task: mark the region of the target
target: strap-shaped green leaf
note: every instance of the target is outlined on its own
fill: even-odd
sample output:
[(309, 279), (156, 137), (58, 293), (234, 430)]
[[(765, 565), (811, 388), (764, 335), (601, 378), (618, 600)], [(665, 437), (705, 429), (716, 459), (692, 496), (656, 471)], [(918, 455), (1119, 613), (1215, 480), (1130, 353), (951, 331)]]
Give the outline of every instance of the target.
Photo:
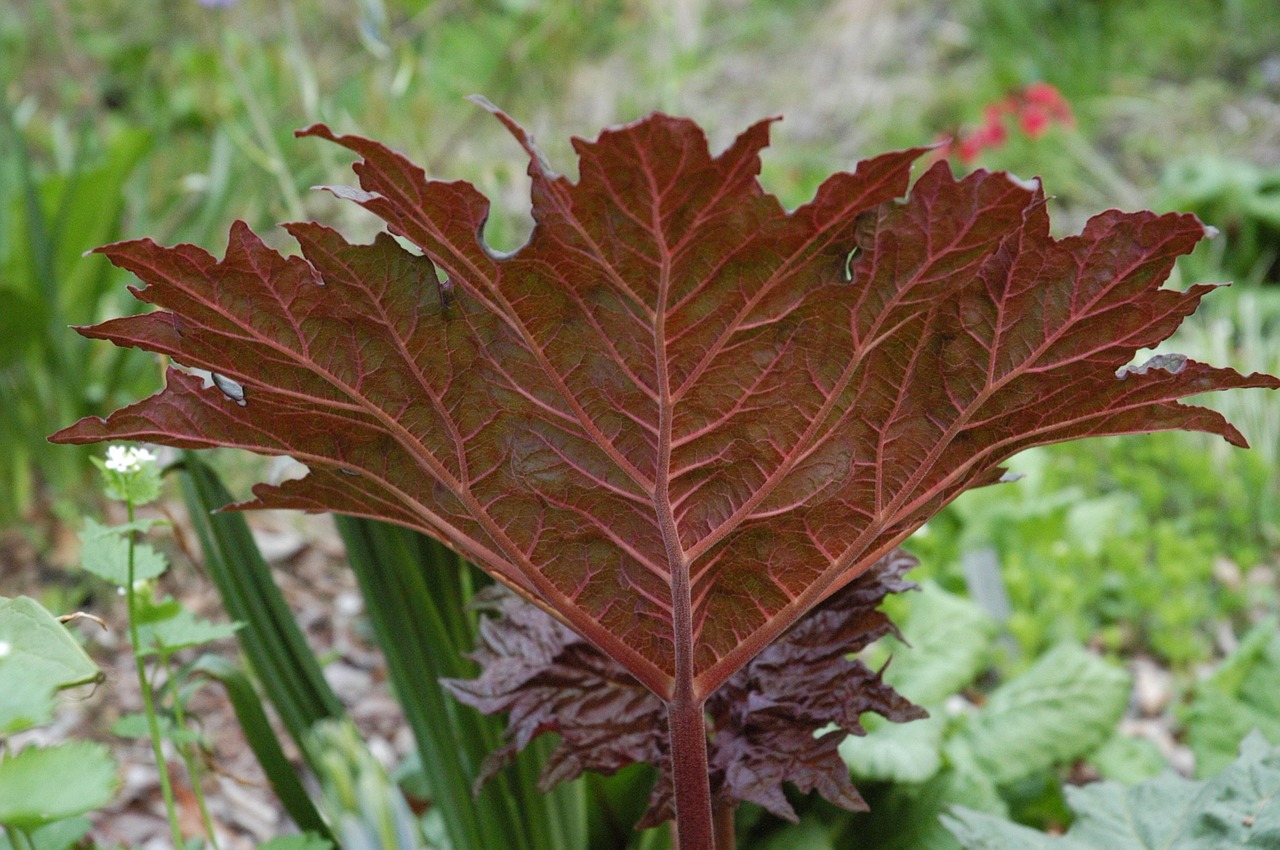
[(301, 746), (306, 731), (318, 720), (345, 716), (340, 702), (323, 677), (318, 662), (308, 646), (251, 535), (242, 515), (234, 513), (213, 513), (233, 500), (214, 472), (189, 451), (184, 456), (181, 479), (183, 493), (205, 557), (206, 568), (216, 584), (229, 618), (245, 624), (237, 634), (245, 655), (290, 735)]
[(316, 834), (326, 840), (332, 839), (329, 828), (306, 791), (293, 764), (288, 760), (262, 706), (261, 699), (246, 674), (224, 658), (206, 654), (191, 665), (188, 672), (202, 674), (221, 683), (225, 688), (245, 737), (284, 808), (299, 829)]
[(474, 616), (465, 610), (475, 570), (444, 546), (422, 535), (389, 524), (338, 515), (336, 519), (373, 626), (388, 663), (389, 675), (417, 741), (423, 771), (454, 848), (470, 850), (501, 845), (511, 849), (582, 848), (585, 815), (581, 788), (576, 782), (544, 795), (536, 786), (540, 759), (524, 759), (473, 799), (472, 786), (482, 760), (501, 742), (501, 722), (460, 705), (437, 684), (441, 677), (470, 677), (476, 668), (463, 655), (474, 646)]

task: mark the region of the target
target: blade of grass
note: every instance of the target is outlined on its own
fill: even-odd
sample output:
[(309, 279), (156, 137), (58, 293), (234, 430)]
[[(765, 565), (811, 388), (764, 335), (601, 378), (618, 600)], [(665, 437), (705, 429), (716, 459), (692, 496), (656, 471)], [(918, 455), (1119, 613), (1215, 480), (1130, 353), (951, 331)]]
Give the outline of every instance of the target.
[[(470, 789), (481, 762), (502, 740), (502, 722), (459, 705), (437, 682), (442, 677), (473, 677), (476, 668), (464, 655), (475, 646), (476, 615), (466, 608), (478, 571), (437, 541), (399, 527), (371, 520), (339, 516), (335, 518), (365, 600), (368, 613), (387, 659), (390, 677), (417, 740), (423, 769), (455, 847), (489, 847), (499, 840), (505, 847), (535, 850), (580, 850), (585, 847), (586, 811), (583, 782), (568, 783), (545, 795), (537, 787), (538, 772), (551, 744), (540, 744), (473, 798)], [(463, 844), (478, 840), (489, 843)]]
[(215, 473), (192, 452), (187, 451), (181, 463), (181, 484), (190, 515), (205, 555), (206, 568), (216, 584), (229, 617), (246, 625), (236, 633), (240, 646), (291, 737), (305, 753), (305, 733), (319, 720), (346, 716), (340, 702), (323, 677), (320, 668), (257, 547), (241, 514), (211, 512), (234, 501)]
[(282, 805), (300, 830), (314, 832), (329, 840), (334, 840), (331, 832), (304, 787), (295, 769), (286, 756), (264, 710), (260, 699), (248, 677), (230, 662), (218, 656), (206, 655), (198, 659), (188, 668), (188, 672), (207, 676), (223, 685), (248, 743), (257, 758)]
[[(493, 737), (482, 723), (462, 715), (461, 707), (446, 694), (437, 679), (467, 670), (444, 610), (456, 606), (456, 563), (425, 563), (413, 533), (373, 521), (337, 516), (336, 522), (365, 600), (366, 608), (388, 665), (391, 682), (413, 732), (434, 804), (438, 807), (453, 845), (458, 850), (476, 850), (496, 846), (526, 848), (526, 835), (495, 798), (503, 795), (495, 786), (485, 790), (479, 799), (472, 799), (471, 784), (479, 763)], [(425, 573), (434, 566), (435, 591), (427, 587)]]

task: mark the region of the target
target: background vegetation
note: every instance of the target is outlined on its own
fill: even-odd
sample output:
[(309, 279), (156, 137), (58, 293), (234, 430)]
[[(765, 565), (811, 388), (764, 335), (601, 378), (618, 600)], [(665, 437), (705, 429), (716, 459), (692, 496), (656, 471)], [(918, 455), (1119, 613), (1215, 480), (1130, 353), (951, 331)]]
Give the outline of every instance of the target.
[[(973, 137), (998, 122), (1003, 129), (974, 152), (952, 145), (954, 168), (1002, 168), (1043, 177), (1064, 234), (1107, 206), (1192, 210), (1222, 232), (1181, 264), (1174, 283), (1235, 280), (1181, 330), (1170, 347), (1195, 357), (1250, 370), (1280, 372), (1280, 6), (1272, 0), (966, 0), (957, 3), (857, 0), (226, 0), (11, 0), (0, 13), (0, 525), (0, 593), (20, 568), (19, 543), (52, 575), (69, 564), (61, 540), (101, 507), (86, 452), (44, 444), (44, 436), (83, 415), (108, 411), (158, 388), (161, 373), (147, 357), (83, 340), (65, 329), (136, 309), (123, 277), (87, 248), (141, 234), (221, 251), (233, 217), (264, 231), (278, 221), (322, 216), (365, 238), (375, 225), (358, 211), (308, 187), (349, 181), (346, 158), (333, 147), (292, 139), (292, 130), (317, 121), (384, 140), (426, 165), (429, 175), (470, 180), (495, 201), (487, 238), (500, 248), (516, 247), (530, 228), (523, 157), (500, 125), (463, 97), (481, 92), (533, 130), (556, 167), (572, 172), (570, 139), (657, 109), (696, 117), (719, 147), (760, 116), (780, 114), (762, 182), (791, 205), (802, 203), (824, 175), (886, 148)], [(1169, 693), (1154, 715), (1164, 731), (1126, 739), (1166, 744), (1137, 751), (1115, 741), (1088, 768), (1121, 778), (1124, 765), (1161, 764), (1189, 746), (1201, 765), (1219, 765), (1267, 712), (1265, 693), (1280, 693), (1280, 655), (1275, 638), (1280, 590), (1280, 398), (1242, 392), (1212, 401), (1240, 426), (1255, 448), (1245, 453), (1194, 435), (1164, 434), (1033, 450), (1013, 462), (1025, 479), (965, 496), (911, 542), (923, 563), (917, 573), (977, 612), (967, 675), (927, 697), (979, 705), (997, 684), (1035, 673), (1038, 659), (1068, 642), (1086, 645), (1136, 672), (1156, 668)], [(1117, 726), (1114, 718), (1090, 746), (1049, 759), (1040, 771), (986, 781), (1014, 817), (1043, 827), (1071, 817), (1053, 791)], [(816, 805), (801, 828), (746, 824), (766, 847), (811, 846), (815, 828), (833, 842), (859, 830)], [(943, 773), (909, 777), (854, 756), (885, 808), (916, 803)], [(1045, 82), (1061, 93), (1071, 113), (1040, 128), (1001, 108)], [(963, 735), (953, 729), (932, 743), (944, 771), (964, 776)], [(43, 600), (59, 613), (85, 604), (84, 588), (51, 579)], [(221, 467), (232, 483), (252, 476), (247, 459)], [(898, 613), (909, 623), (930, 621), (905, 600)], [(1131, 703), (1129, 733), (1146, 709)]]

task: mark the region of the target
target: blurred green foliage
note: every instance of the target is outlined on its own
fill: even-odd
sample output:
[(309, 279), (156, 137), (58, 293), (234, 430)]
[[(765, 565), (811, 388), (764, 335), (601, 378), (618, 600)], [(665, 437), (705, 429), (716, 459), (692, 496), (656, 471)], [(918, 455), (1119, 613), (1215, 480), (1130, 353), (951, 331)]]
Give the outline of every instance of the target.
[(997, 556), (1012, 610), (1006, 625), (1027, 660), (1062, 640), (1088, 640), (1115, 652), (1149, 651), (1180, 667), (1212, 658), (1214, 633), (1222, 622), (1239, 625), (1252, 601), (1238, 580), (1222, 579), (1224, 558), (1236, 567), (1232, 575), (1256, 565), (1271, 551), (1267, 528), (1275, 528), (1275, 504), (1252, 498), (1274, 474), (1257, 456), (1234, 451), (1225, 470), (1213, 454), (1182, 435), (1159, 434), (1127, 438), (1112, 438), (1024, 452), (1009, 465), (1026, 478), (967, 494), (933, 521), (908, 545), (924, 562), (923, 570), (957, 591), (967, 586), (960, 562), (964, 555), (990, 546)]

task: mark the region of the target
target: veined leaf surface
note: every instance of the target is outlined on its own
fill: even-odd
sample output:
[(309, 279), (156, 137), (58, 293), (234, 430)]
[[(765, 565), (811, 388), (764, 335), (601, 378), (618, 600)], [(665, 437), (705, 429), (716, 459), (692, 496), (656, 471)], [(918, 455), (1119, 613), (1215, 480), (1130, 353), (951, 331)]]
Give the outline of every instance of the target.
[(1000, 480), (1000, 462), (1025, 447), (1080, 437), (1191, 428), (1245, 441), (1218, 413), (1176, 401), (1207, 390), (1277, 386), (1277, 380), (1169, 357), (1127, 370), (1136, 353), (1167, 338), (1210, 288), (1160, 289), (1175, 260), (1206, 234), (1193, 215), (1104, 212), (1075, 237), (1054, 240), (1040, 184), (980, 171), (956, 181), (944, 163), (929, 168), (902, 202), (919, 149), (881, 155), (824, 182), (811, 202), (789, 213), (756, 180), (771, 122), (758, 122), (714, 158), (696, 123), (659, 114), (576, 144), (579, 180), (553, 174), (522, 129), (497, 113), (532, 157), (534, 233), (519, 251), (498, 255), (482, 241), (489, 202), (469, 183), (437, 181), (380, 143), (315, 126), (300, 133), (329, 139), (358, 153), (359, 188), (332, 189), (385, 219), (390, 231), (422, 249), (418, 256), (387, 235), (361, 246), (316, 223), (287, 225), (303, 256), (283, 258), (237, 222), (223, 261), (189, 244), (166, 248), (142, 239), (99, 249), (146, 282), (135, 294), (162, 310), (81, 329), (87, 335), (153, 351), (217, 375), (214, 386), (175, 368), (163, 392), (102, 419), (88, 418), (54, 436), (61, 443), (130, 438), (183, 447), (229, 446), (296, 457), (312, 469), (304, 480), (254, 488), (257, 499), (240, 507), (292, 507), (390, 519), (436, 536), (574, 628), (663, 698), (703, 699), (814, 605), (857, 577), (963, 490)]

